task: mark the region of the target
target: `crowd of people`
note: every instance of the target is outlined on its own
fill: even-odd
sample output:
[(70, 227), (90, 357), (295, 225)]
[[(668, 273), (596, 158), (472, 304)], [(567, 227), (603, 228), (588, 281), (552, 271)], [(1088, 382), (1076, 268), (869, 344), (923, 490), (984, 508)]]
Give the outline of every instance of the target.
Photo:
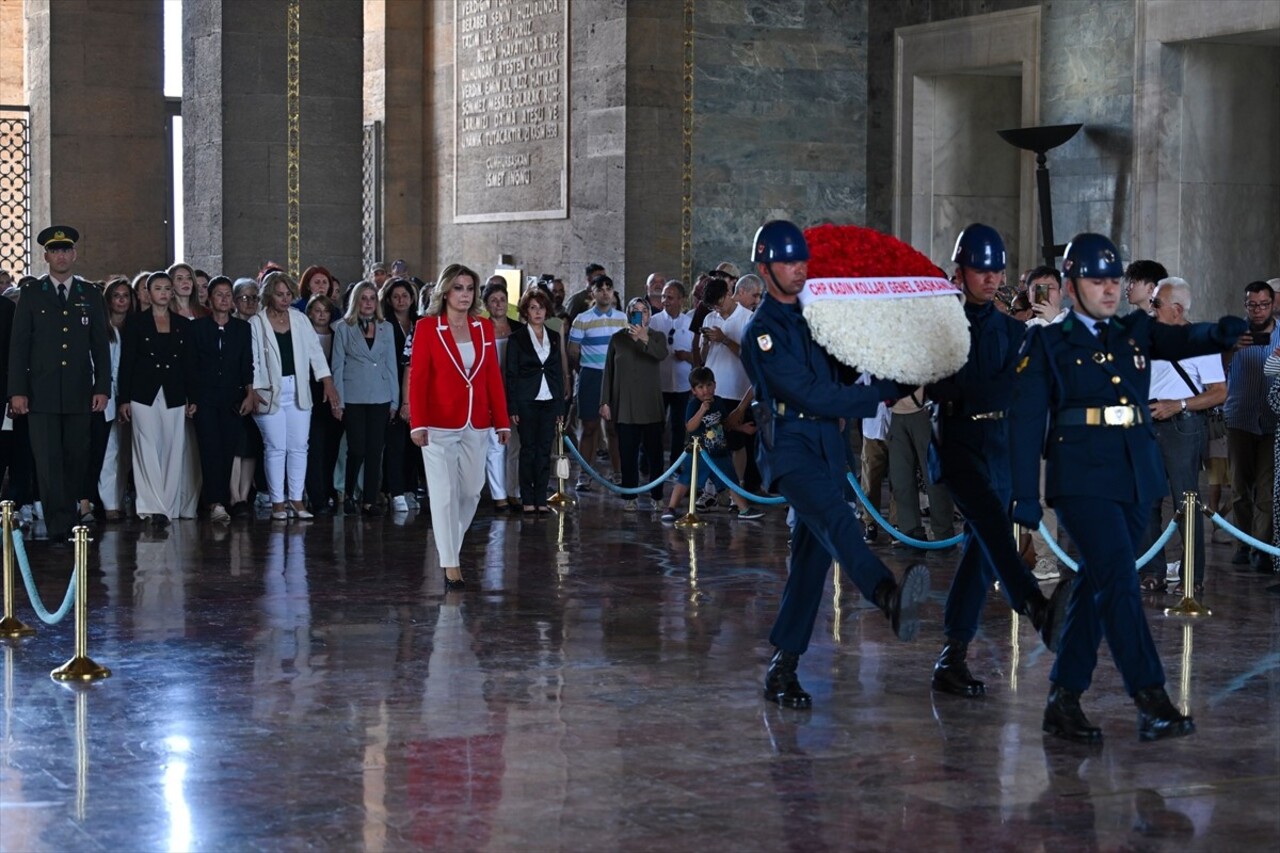
[[(328, 513), (369, 516), (409, 512), (426, 500), (446, 585), (462, 590), (461, 544), (487, 486), (494, 511), (546, 515), (556, 431), (563, 427), (595, 470), (581, 469), (574, 488), (589, 493), (595, 476), (617, 487), (620, 512), (660, 512), (664, 524), (680, 519), (692, 491), (702, 511), (732, 502), (738, 522), (763, 518), (760, 507), (686, 462), (670, 487), (656, 480), (694, 441), (731, 483), (754, 494), (781, 493), (791, 509), (792, 561), (764, 694), (785, 707), (808, 707), (796, 670), (812, 630), (821, 583), (834, 558), (907, 639), (929, 578), (920, 564), (896, 580), (867, 548), (881, 532), (840, 482), (852, 470), (877, 506), (889, 484), (888, 519), (905, 536), (893, 545), (916, 557), (924, 540), (949, 540), (960, 523), (968, 534), (945, 610), (945, 641), (933, 677), (933, 689), (972, 697), (985, 691), (965, 657), (993, 576), (1011, 608), (1028, 616), (1053, 649), (1070, 605), (1108, 631), (1115, 614), (1096, 614), (1067, 579), (1047, 598), (1037, 584), (1064, 572), (1038, 535), (1013, 542), (1010, 521), (1038, 527), (1040, 486), (1098, 584), (1124, 592), (1120, 569), (1159, 537), (1163, 498), (1196, 491), (1213, 510), (1226, 510), (1239, 528), (1262, 542), (1276, 541), (1276, 424), (1280, 401), (1277, 278), (1243, 286), (1243, 318), (1224, 318), (1217, 327), (1190, 322), (1196, 287), (1150, 259), (1120, 267), (1116, 247), (1098, 234), (1076, 237), (1062, 271), (1041, 265), (1006, 283), (1004, 243), (992, 228), (972, 224), (957, 239), (951, 280), (963, 301), (972, 343), (965, 367), (949, 378), (916, 388), (867, 376), (852, 386), (810, 337), (795, 298), (804, 285), (807, 248), (796, 226), (777, 221), (762, 228), (752, 252), (757, 272), (744, 275), (730, 262), (698, 276), (692, 287), (653, 272), (640, 296), (627, 300), (602, 265), (590, 264), (576, 293), (554, 274), (513, 285), (454, 262), (428, 284), (397, 263), (345, 284), (321, 265), (308, 267), (296, 281), (275, 263), (235, 281), (185, 264), (92, 282), (74, 275), (76, 229), (54, 225), (38, 235), (49, 273), (0, 286), (0, 349), (8, 408), (0, 438), (0, 476), (24, 526), (43, 516), (48, 542), (64, 547), (73, 524), (138, 518), (155, 527), (203, 515), (216, 524), (261, 516), (277, 524)], [(1013, 430), (1019, 384), (1035, 418), (1081, 390), (1064, 355), (1074, 345), (1095, 364), (1116, 404), (1060, 410), (1048, 445), (1020, 453)], [(1077, 703), (1095, 654), (1081, 645), (1056, 672), (1045, 729), (1077, 741), (1095, 738)], [(1151, 445), (1112, 448), (1134, 467), (1109, 468), (1079, 487), (1079, 472), (1107, 454), (1067, 467), (1068, 437), (1096, 450), (1120, 432), (1072, 432), (1070, 428), (1146, 425)], [(1115, 530), (1130, 532), (1132, 549), (1100, 544), (1090, 527), (1099, 482), (1119, 477), (1102, 496), (1115, 502)], [(1125, 623), (1139, 654), (1121, 665), (1127, 678), (1162, 679), (1148, 633)], [(1146, 698), (1151, 738), (1190, 732), (1190, 721), (1170, 713), (1162, 690)], [(1205, 530), (1199, 513), (1197, 547), (1172, 591), (1203, 595)], [(1240, 543), (1231, 560), (1270, 574), (1280, 567), (1257, 547)], [(1162, 551), (1135, 584), (1152, 594), (1169, 588)], [(1120, 283), (1130, 311), (1115, 321)], [(1051, 396), (1037, 399), (1038, 376)], [(1108, 344), (1109, 330), (1129, 346)]]

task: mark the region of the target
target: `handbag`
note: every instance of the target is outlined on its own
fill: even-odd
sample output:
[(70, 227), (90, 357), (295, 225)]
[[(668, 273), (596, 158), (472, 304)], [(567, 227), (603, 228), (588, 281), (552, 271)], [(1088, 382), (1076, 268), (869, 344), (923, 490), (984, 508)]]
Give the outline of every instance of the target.
[[(254, 389), (258, 395), (259, 400), (255, 408), (255, 414), (264, 415), (269, 414), (272, 407), (274, 383), (271, 387)], [(270, 366), (267, 358), (268, 346), (265, 335), (265, 325), (262, 321), (255, 318), (259, 343), (259, 347), (262, 354), (261, 359), (264, 371), (270, 381)]]
[[(1207, 436), (1209, 441), (1225, 439), (1226, 431), (1224, 413), (1220, 405), (1206, 411), (1207, 425)], [(1177, 361), (1170, 361), (1171, 365), (1192, 392), (1192, 396), (1198, 396), (1201, 392), (1191, 380), (1189, 376)]]

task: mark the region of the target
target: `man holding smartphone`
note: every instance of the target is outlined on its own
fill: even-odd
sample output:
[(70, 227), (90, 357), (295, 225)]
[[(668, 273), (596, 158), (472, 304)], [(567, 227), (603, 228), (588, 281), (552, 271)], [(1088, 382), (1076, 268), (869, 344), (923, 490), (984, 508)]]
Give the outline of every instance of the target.
[[(1275, 293), (1266, 281), (1254, 281), (1245, 286), (1244, 301), (1248, 330), (1225, 357), (1227, 368), (1227, 397), (1224, 405), (1229, 469), (1233, 495), (1232, 514), (1235, 525), (1263, 541), (1271, 541), (1272, 488), (1275, 474), (1273, 450), (1277, 420), (1265, 402), (1268, 384), (1263, 372), (1264, 362), (1273, 349), (1272, 341), (1276, 326), (1274, 315)], [(1234, 565), (1250, 564), (1258, 571), (1269, 570), (1268, 562), (1260, 551), (1240, 543), (1232, 559)]]

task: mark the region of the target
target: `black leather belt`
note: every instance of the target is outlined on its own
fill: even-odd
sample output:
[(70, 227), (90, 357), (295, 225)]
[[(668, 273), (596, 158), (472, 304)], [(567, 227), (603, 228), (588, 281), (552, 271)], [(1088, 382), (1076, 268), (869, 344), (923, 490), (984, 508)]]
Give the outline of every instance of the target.
[(834, 421), (834, 418), (809, 414), (788, 406), (783, 402), (775, 401), (773, 405), (774, 412), (780, 417), (814, 421), (818, 422), (825, 421)]
[(1059, 427), (1072, 426), (1095, 426), (1128, 428), (1145, 422), (1144, 409), (1131, 405), (1116, 405), (1114, 406), (1066, 409), (1057, 413), (1054, 424)]
[(959, 417), (966, 420), (977, 421), (991, 421), (1004, 419), (1009, 414), (1004, 410), (996, 410), (972, 414), (964, 412), (962, 403), (948, 402), (939, 405), (941, 414), (948, 417)]

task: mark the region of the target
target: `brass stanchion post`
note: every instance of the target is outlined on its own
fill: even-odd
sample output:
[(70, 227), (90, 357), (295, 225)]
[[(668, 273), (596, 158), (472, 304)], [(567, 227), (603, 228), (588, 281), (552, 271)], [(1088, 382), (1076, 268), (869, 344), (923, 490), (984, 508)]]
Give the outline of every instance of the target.
[(576, 500), (566, 493), (566, 483), (568, 472), (568, 462), (565, 456), (564, 435), (564, 423), (557, 423), (556, 429), (557, 451), (557, 469), (558, 491), (547, 499), (547, 503), (563, 507), (575, 505)]
[(691, 475), (689, 489), (689, 508), (686, 514), (675, 522), (675, 526), (679, 528), (698, 528), (704, 526), (705, 522), (699, 518), (696, 512), (696, 504), (698, 473), (698, 459), (700, 451), (700, 439), (697, 435), (692, 438), (692, 448)]
[(1182, 513), (1184, 551), (1181, 578), (1183, 586), (1183, 597), (1177, 605), (1165, 609), (1165, 615), (1192, 616), (1211, 616), (1211, 610), (1197, 602), (1194, 597), (1195, 558), (1194, 553), (1196, 532), (1195, 515), (1198, 503), (1196, 493), (1188, 490), (1184, 495), (1184, 501)]
[(0, 506), (3, 524), (3, 616), (0, 620), (0, 638), (9, 639), (18, 639), (35, 635), (36, 629), (24, 623), (13, 615), (14, 601), (13, 576), (15, 560), (13, 541), (13, 523), (14, 501), (4, 501)]
[(88, 587), (88, 564), (89, 528), (80, 524), (73, 529), (75, 552), (76, 589), (75, 602), (75, 655), (71, 660), (51, 672), (51, 677), (57, 681), (68, 682), (72, 681), (89, 682), (107, 678), (112, 674), (110, 670), (95, 663), (88, 655), (87, 647), (88, 615), (87, 609)]

